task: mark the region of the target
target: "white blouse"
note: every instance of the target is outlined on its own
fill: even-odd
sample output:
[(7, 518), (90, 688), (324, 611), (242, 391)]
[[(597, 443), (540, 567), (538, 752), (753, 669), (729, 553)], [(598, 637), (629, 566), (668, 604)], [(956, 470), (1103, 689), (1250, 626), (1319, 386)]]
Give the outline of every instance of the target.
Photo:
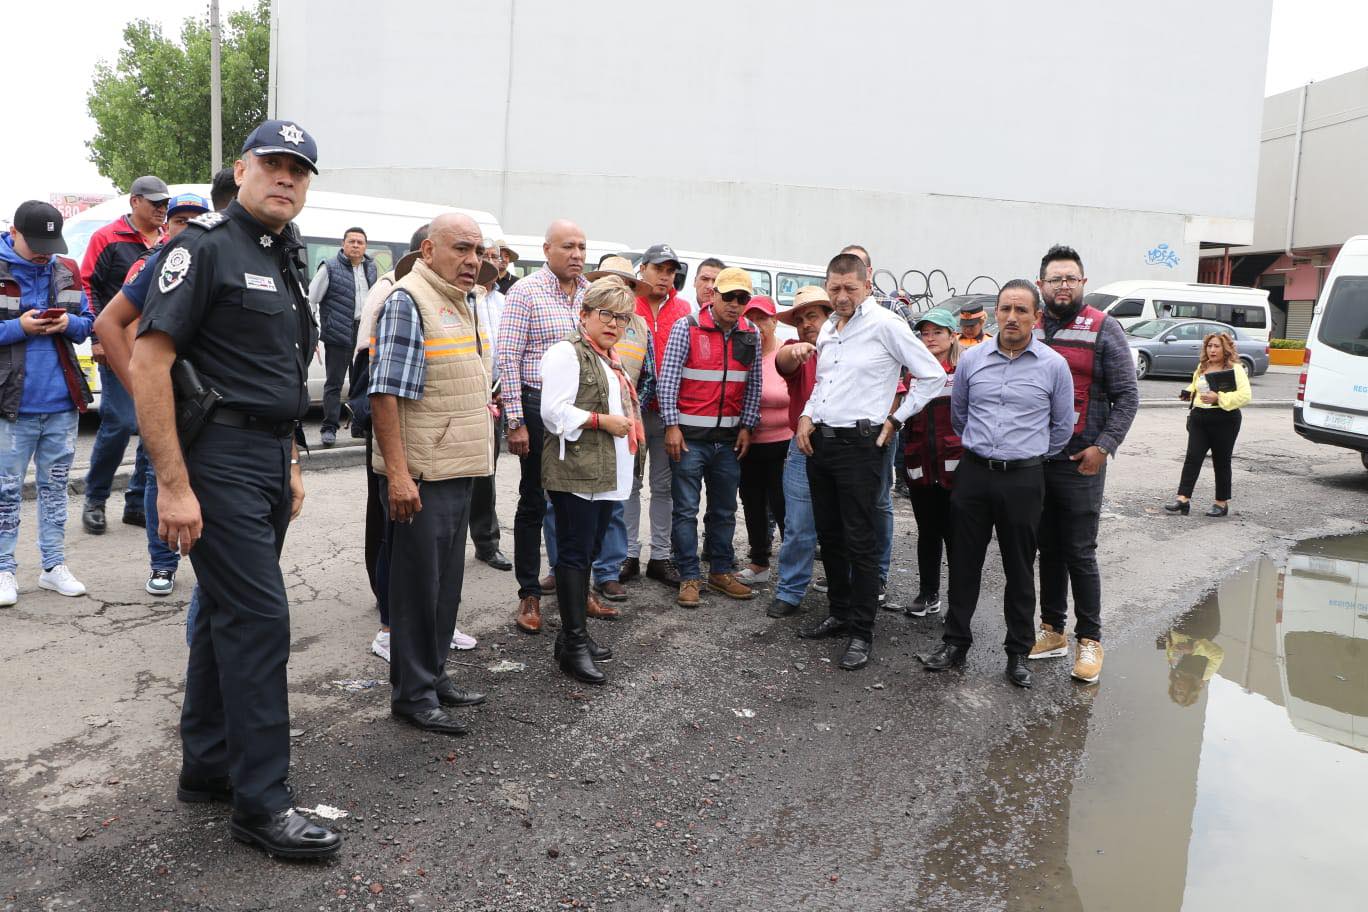
[[(572, 342), (562, 341), (553, 345), (544, 353), (541, 363), (542, 378), (541, 417), (547, 431), (560, 437), (559, 459), (565, 459), (565, 442), (578, 440), (591, 413), (574, 406), (580, 383), (578, 354)], [(612, 491), (590, 494), (576, 492), (576, 496), (589, 500), (625, 501), (631, 494), (635, 456), (630, 452), (627, 437), (613, 437), (616, 462), (616, 488)], [(620, 379), (609, 365), (601, 359), (597, 359), (608, 392), (609, 414), (624, 416)]]

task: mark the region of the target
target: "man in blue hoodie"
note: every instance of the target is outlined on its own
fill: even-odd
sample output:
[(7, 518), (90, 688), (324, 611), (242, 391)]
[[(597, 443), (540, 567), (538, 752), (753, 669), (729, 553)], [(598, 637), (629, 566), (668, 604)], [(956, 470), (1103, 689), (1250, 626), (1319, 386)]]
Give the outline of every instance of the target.
[(38, 545), (43, 567), (37, 585), (70, 597), (86, 594), (86, 587), (72, 575), (65, 564), (64, 545), (68, 478), (75, 451), (79, 414), (93, 401), (73, 347), (88, 338), (94, 318), (84, 291), (77, 264), (62, 256), (68, 249), (61, 235), (63, 220), (57, 208), (34, 199), (18, 206), (11, 231), (0, 235), (0, 608), (17, 603), (16, 553), (23, 482), (30, 461), (35, 464), (39, 523)]

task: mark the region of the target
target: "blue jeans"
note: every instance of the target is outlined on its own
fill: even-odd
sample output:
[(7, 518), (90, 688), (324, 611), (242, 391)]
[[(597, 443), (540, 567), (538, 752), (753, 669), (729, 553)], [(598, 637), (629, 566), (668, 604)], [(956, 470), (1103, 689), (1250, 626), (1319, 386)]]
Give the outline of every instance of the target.
[(898, 449), (897, 444), (900, 438), (895, 437), (893, 442), (887, 446), (887, 458), (884, 465), (884, 477), (875, 509), (883, 514), (883, 522), (875, 528), (880, 557), (880, 583), (887, 583), (891, 561), (894, 529), (894, 517), (891, 490), (893, 482), (893, 469)]
[[(110, 494), (114, 476), (122, 460), (131, 435), (137, 433), (136, 414), (132, 399), (108, 365), (99, 365), (101, 389), (100, 424), (91, 452), (90, 465), (85, 484), (85, 499), (88, 504), (105, 504)], [(129, 480), (125, 497), (125, 510), (143, 510), (146, 473), (149, 465), (140, 442), (136, 454), (134, 468)]]
[[(594, 584), (601, 585), (606, 582), (619, 580), (622, 562), (627, 558), (627, 536), (625, 522), (624, 501), (614, 501), (610, 520), (592, 566)], [(559, 554), (554, 507), (549, 504), (543, 522), (543, 531), (549, 567), (552, 572), (557, 567)]]
[(701, 574), (698, 546), (697, 516), (701, 500), (703, 485), (707, 483), (708, 503), (704, 521), (704, 547), (712, 574), (731, 573), (735, 568), (734, 539), (737, 496), (740, 477), (740, 467), (731, 441), (709, 442), (689, 440), (679, 461), (672, 465), (672, 547), (681, 580), (700, 579)]
[(70, 469), (74, 458), (78, 424), (78, 412), (72, 409), (51, 414), (19, 415), (16, 421), (0, 420), (0, 572), (15, 572), (17, 565), (15, 557), (20, 519), (23, 483), (30, 462), (34, 462), (38, 510), (38, 545), (44, 570), (64, 563), (64, 540), (68, 506), (67, 488)]
[(812, 579), (816, 544), (816, 530), (806, 469), (807, 457), (799, 450), (795, 438), (790, 445), (783, 473), (783, 491), (785, 503), (784, 535), (779, 554), (778, 577), (775, 598), (794, 605), (800, 604)]
[(157, 496), (158, 488), (154, 468), (150, 463), (146, 471), (146, 483), (144, 494), (146, 521), (145, 526), (150, 569), (176, 571), (179, 563), (179, 555), (173, 551), (159, 538), (157, 533), (158, 527)]

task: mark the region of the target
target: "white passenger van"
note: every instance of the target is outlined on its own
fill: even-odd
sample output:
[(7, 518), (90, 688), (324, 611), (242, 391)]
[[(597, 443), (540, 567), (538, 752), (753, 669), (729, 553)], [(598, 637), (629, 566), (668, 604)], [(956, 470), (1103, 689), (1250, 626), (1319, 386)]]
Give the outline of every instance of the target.
[(1358, 450), (1368, 469), (1368, 234), (1349, 238), (1337, 257), (1316, 305), (1308, 337), (1293, 417), (1294, 430), (1310, 441)]
[[(486, 239), (506, 242), (508, 247), (518, 253), (518, 259), (510, 268), (510, 272), (520, 278), (530, 274), (545, 265), (546, 259), (543, 249), (545, 235), (508, 235), (506, 236), (491, 236)], [(625, 244), (587, 239), (584, 272), (594, 271), (603, 258), (613, 255), (622, 255), (629, 248)]]
[(1085, 303), (1114, 317), (1125, 327), (1147, 320), (1167, 318), (1184, 319), (1199, 319), (1220, 322), (1243, 330), (1252, 338), (1267, 342), (1270, 334), (1271, 320), (1267, 290), (1235, 286), (1144, 280), (1112, 282), (1086, 295)]
[[(349, 227), (360, 227), (368, 234), (367, 253), (374, 256), (380, 275), (389, 270), (407, 252), (413, 232), (439, 214), (445, 212), (462, 212), (477, 222), (484, 236), (497, 238), (502, 231), (497, 219), (490, 213), (440, 205), (314, 190), (308, 193), (306, 205), (295, 222), (307, 246), (308, 273), (311, 277), (325, 260), (335, 256), (341, 248), (341, 236)], [(90, 236), (100, 227), (129, 212), (128, 197), (121, 196), (95, 206), (66, 221), (63, 234), (69, 248), (68, 256), (81, 265)], [(321, 344), (310, 367), (309, 387), (311, 402), (321, 403), (325, 371)], [(89, 342), (78, 347), (80, 362), (98, 402), (99, 376), (89, 356)], [(179, 184), (169, 187), (172, 195), (190, 191), (209, 198), (210, 184)]]
[[(772, 297), (780, 311), (790, 306), (799, 289), (805, 286), (825, 283), (825, 268), (820, 266), (723, 254), (701, 253), (675, 249), (681, 260), (681, 270), (676, 274), (675, 285), (682, 297), (695, 304), (692, 283), (699, 264), (710, 257), (721, 260), (729, 267), (744, 268), (751, 276), (755, 295)], [(641, 258), (645, 248), (638, 248), (625, 255), (635, 263)]]

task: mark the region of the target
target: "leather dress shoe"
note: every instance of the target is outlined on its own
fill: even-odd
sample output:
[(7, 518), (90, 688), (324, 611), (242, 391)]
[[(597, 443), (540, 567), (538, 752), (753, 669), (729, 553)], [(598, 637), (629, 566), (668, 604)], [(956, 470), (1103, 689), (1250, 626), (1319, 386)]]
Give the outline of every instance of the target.
[(1228, 504), (1224, 506), (1217, 504), (1212, 504), (1212, 506), (1203, 514), (1208, 517), (1216, 518), (1228, 516), (1229, 510)]
[(617, 609), (605, 604), (598, 600), (594, 593), (591, 592), (586, 595), (586, 616), (591, 618), (602, 619), (615, 619), (620, 615)]
[(815, 623), (801, 628), (798, 634), (800, 638), (809, 639), (822, 639), (840, 636), (846, 633), (846, 624), (841, 620), (830, 615)]
[(146, 524), (146, 514), (141, 510), (135, 510), (125, 509), (122, 518), (123, 524), (134, 526), (140, 528), (145, 528)]
[(467, 726), (440, 707), (435, 707), (413, 713), (404, 712), (391, 708), (392, 716), (422, 730), (443, 734), (458, 736), (466, 734), (468, 730)]
[(775, 598), (766, 611), (767, 616), (773, 618), (780, 618), (790, 616), (799, 611), (799, 605), (790, 603), (781, 599)]
[(273, 814), (256, 816), (240, 816), (235, 813), (230, 820), (230, 832), (235, 839), (262, 849), (269, 855), (285, 858), (318, 858), (332, 855), (341, 847), (342, 838), (338, 833), (314, 823), (290, 807)]
[(443, 706), (459, 707), (480, 705), (486, 702), (486, 695), (478, 692), (468, 691), (458, 687), (448, 678), (443, 678), (438, 681), (435, 688), (440, 702)]
[(89, 534), (98, 535), (105, 533), (107, 526), (104, 504), (91, 504), (87, 503), (84, 507), (82, 513), (82, 525)]
[(182, 772), (178, 778), (177, 795), (178, 800), (189, 803), (224, 802), (232, 802), (232, 790), (231, 781), (228, 776), (220, 776), (199, 778), (190, 776)]
[(552, 595), (556, 594), (555, 576), (553, 571), (539, 580), (539, 585), (543, 594), (548, 595)]
[(668, 585), (677, 587), (682, 582), (678, 570), (673, 561), (661, 559), (652, 559), (647, 561), (646, 576), (650, 578)]
[[(598, 643), (586, 633), (587, 645), (590, 656), (595, 663), (603, 663), (610, 662), (613, 658), (613, 653), (611, 648)], [(564, 649), (564, 637), (563, 633), (557, 636), (553, 646), (553, 657), (558, 663)]]
[(839, 667), (843, 670), (852, 671), (863, 667), (868, 663), (872, 647), (871, 641), (860, 637), (851, 637), (848, 642), (846, 650), (839, 662)]
[(508, 571), (512, 570), (513, 565), (501, 551), (497, 549), (491, 553), (483, 555), (477, 554), (477, 559), (485, 563), (492, 568), (499, 571)]
[(536, 634), (540, 632), (542, 622), (540, 610), (540, 600), (538, 596), (527, 596), (520, 599), (518, 612), (515, 623), (520, 630), (530, 634)]
[(1180, 500), (1175, 498), (1174, 501), (1164, 504), (1163, 508), (1166, 512), (1184, 515), (1189, 515), (1191, 508), (1191, 500)]
[(601, 598), (610, 601), (618, 602), (627, 600), (628, 594), (621, 582), (617, 580), (610, 580), (594, 587), (594, 593)]
[(1032, 676), (1027, 667), (1027, 656), (1009, 654), (1007, 659), (1006, 676), (1011, 683), (1019, 687), (1028, 688), (1032, 687)]
[(623, 562), (620, 569), (620, 574), (619, 581), (623, 583), (630, 581), (640, 576), (641, 572), (641, 567), (639, 558), (635, 557), (628, 557)]
[(946, 670), (953, 667), (961, 667), (966, 663), (969, 646), (958, 646), (943, 642), (934, 652), (927, 654), (919, 654), (915, 657), (921, 662), (926, 671), (936, 672)]

